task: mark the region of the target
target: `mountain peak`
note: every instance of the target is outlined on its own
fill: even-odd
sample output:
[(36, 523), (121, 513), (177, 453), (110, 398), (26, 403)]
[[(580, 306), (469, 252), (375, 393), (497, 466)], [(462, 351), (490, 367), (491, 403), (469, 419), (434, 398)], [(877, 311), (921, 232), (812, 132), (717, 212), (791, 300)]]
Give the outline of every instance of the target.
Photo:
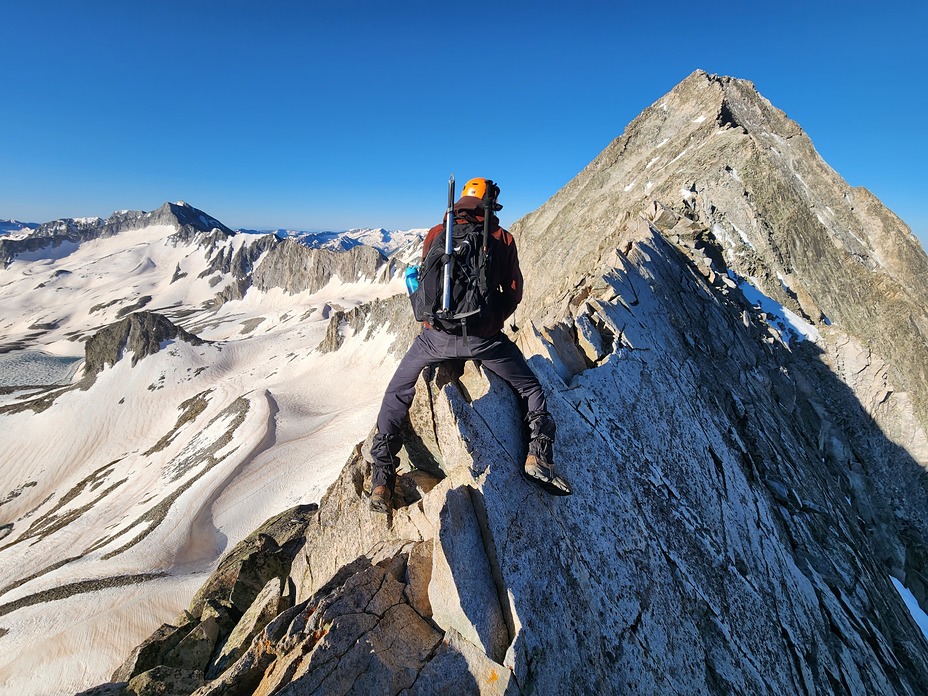
[[(528, 267), (542, 268), (551, 249), (563, 249), (562, 274), (539, 274), (527, 292), (527, 304), (552, 307), (545, 298), (567, 294), (591, 258), (600, 258), (619, 246), (627, 218), (644, 211), (655, 201), (709, 230), (719, 224), (733, 242), (731, 253), (737, 255), (745, 248), (770, 246), (769, 235), (753, 221), (757, 216), (777, 218), (777, 211), (810, 210), (816, 200), (822, 201), (818, 214), (823, 223), (812, 212), (812, 222), (825, 226), (836, 243), (859, 255), (871, 268), (898, 255), (878, 252), (876, 239), (862, 230), (869, 227), (853, 209), (854, 190), (822, 160), (802, 128), (760, 94), (751, 81), (697, 70), (642, 112), (581, 172), (541, 208), (512, 225), (513, 233), (527, 241), (520, 246), (520, 256)], [(798, 204), (785, 207), (777, 204), (788, 191)], [(782, 254), (792, 244), (784, 237)], [(783, 273), (792, 272), (788, 262)]]
[(227, 235), (234, 235), (235, 231), (228, 227), (218, 220), (199, 209), (190, 205), (184, 201), (179, 201), (174, 203), (166, 202), (157, 209), (145, 215), (145, 224), (171, 224), (194, 231), (207, 232), (218, 230)]
[(675, 116), (698, 127), (693, 130), (741, 129), (745, 133), (761, 136), (772, 133), (788, 138), (802, 133), (801, 128), (760, 94), (752, 81), (725, 75), (711, 74), (703, 70), (696, 70), (675, 86), (671, 91), (642, 113), (639, 119), (653, 118), (655, 111), (663, 112), (669, 121), (676, 123)]

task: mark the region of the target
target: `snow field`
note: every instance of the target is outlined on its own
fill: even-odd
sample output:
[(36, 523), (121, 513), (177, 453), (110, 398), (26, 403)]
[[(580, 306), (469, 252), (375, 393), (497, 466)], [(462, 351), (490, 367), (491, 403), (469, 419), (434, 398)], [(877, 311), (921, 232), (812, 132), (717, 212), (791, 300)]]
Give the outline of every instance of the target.
[[(131, 353), (104, 370), (89, 389), (66, 391), (46, 411), (0, 415), (0, 499), (17, 490), (0, 508), (0, 524), (14, 524), (0, 544), (0, 624), (10, 632), (0, 637), (0, 692), (40, 694), (72, 693), (104, 681), (133, 648), (161, 623), (175, 619), (223, 553), (274, 514), (297, 504), (317, 502), (347, 459), (353, 446), (369, 433), (395, 361), (386, 350), (393, 337), (384, 329), (369, 341), (349, 336), (338, 353), (324, 355), (315, 350), (325, 336), (331, 311), (404, 291), (401, 277), (385, 283), (332, 281), (318, 292), (292, 296), (278, 289), (264, 292), (249, 290), (244, 299), (206, 310), (202, 304), (222, 288), (197, 278), (210, 260), (201, 248), (168, 242), (173, 227), (141, 230), (83, 244), (65, 257), (13, 264), (0, 274), (0, 300), (5, 308), (0, 330), (7, 340), (29, 339), (30, 346), (54, 356), (83, 357), (83, 343), (73, 340), (117, 319), (116, 312), (148, 294), (152, 299), (145, 309), (175, 308), (164, 313), (211, 343), (200, 347), (174, 340), (133, 367)], [(79, 581), (108, 579), (148, 573), (167, 573), (157, 580), (52, 599), (57, 588)], [(5, 613), (2, 606), (18, 600), (37, 603)], [(229, 244), (254, 243), (255, 235), (238, 235)], [(35, 323), (57, 323), (36, 336)], [(177, 264), (187, 276), (171, 284)], [(1, 397), (0, 405), (15, 403), (15, 394)], [(38, 641), (51, 648), (33, 650)]]
[(49, 604), (38, 604), (1, 617), (0, 623), (10, 631), (2, 639), (3, 657), (0, 663), (0, 695), (70, 694), (108, 680), (112, 672), (139, 642), (135, 636), (146, 637), (164, 621), (152, 620), (155, 616), (170, 622), (179, 612), (174, 611), (179, 596), (191, 597), (205, 580), (206, 574), (192, 574), (185, 577), (158, 578), (139, 584), (101, 590), (91, 595), (77, 595)]

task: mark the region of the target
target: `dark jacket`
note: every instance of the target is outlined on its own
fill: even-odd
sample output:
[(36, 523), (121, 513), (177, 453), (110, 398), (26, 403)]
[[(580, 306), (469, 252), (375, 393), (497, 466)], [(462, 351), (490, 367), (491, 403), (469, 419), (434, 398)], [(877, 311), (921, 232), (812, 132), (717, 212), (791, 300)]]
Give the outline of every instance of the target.
[[(488, 270), (488, 287), (498, 289), (500, 293), (499, 301), (495, 303), (493, 308), (482, 317), (479, 325), (469, 330), (470, 334), (486, 338), (493, 336), (502, 330), (507, 318), (511, 316), (522, 299), (523, 287), (523, 277), (520, 269), (515, 241), (510, 233), (499, 226), (495, 215), (491, 221), (491, 237), (489, 251), (492, 261)], [(439, 224), (429, 230), (423, 243), (423, 259), (437, 236), (443, 232), (445, 225)], [(476, 220), (482, 224), (483, 216), (477, 216)], [(464, 218), (456, 218), (456, 222), (466, 222)]]

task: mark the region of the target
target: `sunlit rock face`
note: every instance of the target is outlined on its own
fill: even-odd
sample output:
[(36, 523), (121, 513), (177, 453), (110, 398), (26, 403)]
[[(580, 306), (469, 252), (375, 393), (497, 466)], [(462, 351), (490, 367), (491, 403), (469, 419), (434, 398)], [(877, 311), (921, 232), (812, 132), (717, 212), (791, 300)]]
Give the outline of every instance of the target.
[(841, 460), (844, 473), (836, 480), (868, 527), (877, 555), (925, 601), (924, 539), (928, 539), (928, 515), (921, 472), (928, 466), (928, 259), (907, 226), (865, 189), (850, 186), (821, 159), (802, 128), (760, 95), (749, 81), (695, 72), (643, 112), (597, 158), (541, 208), (513, 225), (524, 265), (541, 270), (551, 256), (562, 260), (557, 272), (528, 273), (525, 316), (545, 326), (564, 321), (580, 337), (588, 334), (585, 299), (628, 244), (628, 230), (640, 216), (692, 263), (694, 269), (723, 294), (735, 286), (760, 313), (748, 311), (744, 321), (764, 321), (793, 354), (810, 348), (796, 345), (801, 337), (814, 344), (814, 356), (801, 364), (819, 373), (822, 364), (848, 388), (835, 390), (816, 384), (813, 402), (829, 423), (814, 436), (826, 457)]

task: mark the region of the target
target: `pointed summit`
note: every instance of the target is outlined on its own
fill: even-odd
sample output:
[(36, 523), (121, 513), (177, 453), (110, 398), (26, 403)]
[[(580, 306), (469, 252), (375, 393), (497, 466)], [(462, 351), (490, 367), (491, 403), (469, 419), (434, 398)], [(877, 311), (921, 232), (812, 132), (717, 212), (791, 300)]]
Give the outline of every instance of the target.
[(788, 138), (802, 133), (802, 129), (758, 92), (753, 82), (729, 76), (722, 76), (697, 70), (687, 77), (651, 108), (657, 107), (666, 112), (674, 111), (685, 115), (693, 111), (693, 121), (706, 114), (707, 109), (715, 110), (714, 118), (699, 120), (698, 124), (707, 123), (709, 127), (742, 129), (743, 133), (751, 133), (759, 136), (772, 133)]
[[(717, 274), (750, 279), (757, 289), (812, 325), (840, 327), (888, 363), (892, 383), (913, 400), (919, 422), (928, 423), (928, 354), (923, 350), (928, 341), (928, 258), (907, 226), (866, 189), (852, 187), (822, 159), (803, 130), (759, 93), (751, 82), (695, 71), (632, 121), (621, 135), (541, 208), (514, 224), (524, 270), (533, 281), (526, 289), (525, 317), (555, 321), (571, 312), (586, 281), (607, 270), (615, 251), (627, 246), (629, 219), (658, 206), (680, 225), (664, 228), (669, 239), (689, 249), (700, 248)], [(913, 426), (899, 436), (928, 464), (928, 439), (923, 428)], [(553, 251), (562, 262), (557, 275), (544, 272)]]
[(185, 241), (191, 241), (200, 233), (213, 233), (217, 232), (223, 237), (236, 235), (236, 232), (205, 212), (181, 200), (175, 203), (166, 202), (157, 209), (143, 216), (131, 224), (134, 228), (157, 225), (166, 225), (175, 227), (178, 231), (179, 239)]
[[(710, 232), (729, 266), (741, 276), (758, 276), (756, 259), (762, 259), (761, 288), (811, 320), (842, 318), (851, 280), (871, 285), (875, 278), (891, 279), (902, 294), (928, 298), (928, 260), (909, 229), (866, 190), (852, 187), (824, 162), (801, 127), (763, 97), (749, 81), (695, 71), (632, 121), (624, 132), (546, 204), (513, 225), (513, 232), (525, 239), (519, 255), (528, 270), (541, 269), (553, 249), (563, 261), (561, 274), (535, 273), (526, 302), (532, 313), (556, 314), (580, 278), (590, 270), (590, 263), (618, 248), (629, 215), (636, 215), (655, 202)], [(781, 289), (777, 273), (819, 288), (797, 300)]]

